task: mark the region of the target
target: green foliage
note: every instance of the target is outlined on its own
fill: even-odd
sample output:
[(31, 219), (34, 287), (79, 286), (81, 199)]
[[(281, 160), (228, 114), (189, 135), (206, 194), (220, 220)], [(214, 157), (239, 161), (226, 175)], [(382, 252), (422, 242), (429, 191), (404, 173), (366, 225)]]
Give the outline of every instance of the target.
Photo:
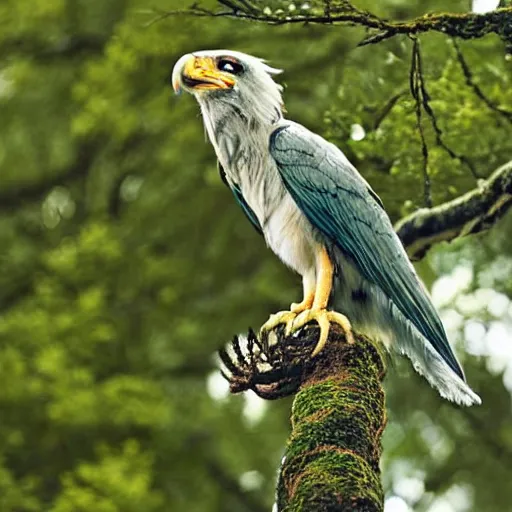
[[(373, 49), (377, 56), (378, 78), (370, 77), (370, 71), (363, 63), (364, 55), (359, 55), (347, 65), (346, 78), (338, 90), (338, 98), (327, 113), (328, 137), (340, 145), (348, 144), (353, 158), (370, 182), (376, 182), (390, 214), (395, 219), (423, 206), (422, 150), (417, 124), (415, 102), (409, 92), (410, 58), (412, 43), (404, 39)], [(510, 121), (504, 119), (482, 101), (468, 85), (450, 40), (437, 34), (422, 36), (423, 67), (431, 107), (438, 119), (443, 141), (454, 153), (468, 158), (481, 178), (488, 177), (510, 154)], [(429, 117), (423, 112), (422, 124), (429, 149), (428, 171), (432, 181), (434, 205), (449, 200), (475, 187), (476, 183), (471, 167), (459, 159), (451, 157), (447, 150), (436, 144), (436, 135)], [(502, 44), (498, 40), (466, 43), (461, 47), (475, 76), (475, 81), (496, 106), (506, 106), (512, 103), (510, 76), (504, 72), (505, 61)], [(355, 123), (362, 125), (368, 135), (362, 140), (352, 140), (350, 127)], [(482, 130), (474, 130), (476, 126), (486, 127), (488, 137), (482, 137)], [(484, 57), (486, 74), (481, 71), (479, 64)], [(397, 94), (401, 94), (396, 102), (389, 103)], [(368, 105), (368, 96), (373, 104)]]
[(151, 489), (153, 458), (146, 453), (141, 453), (140, 448), (135, 440), (128, 440), (117, 454), (105, 446), (98, 449), (98, 463), (81, 463), (73, 473), (65, 474), (62, 479), (62, 492), (51, 509), (52, 512), (65, 512), (88, 511), (92, 510), (104, 512), (133, 512), (142, 510), (153, 511), (161, 510), (164, 503), (163, 493)]
[[(411, 42), (404, 38), (365, 48), (354, 48), (363, 35), (358, 29), (311, 26), (272, 27), (226, 20), (171, 18), (146, 26), (157, 10), (183, 7), (177, 0), (158, 0), (150, 4), (137, 0), (5, 0), (0, 6), (0, 385), (0, 511), (252, 511), (271, 509), (276, 472), (288, 430), (289, 402), (270, 405), (260, 418), (246, 414), (249, 402), (243, 397), (216, 399), (207, 390), (213, 379), (215, 349), (236, 332), (259, 326), (271, 312), (284, 308), (300, 295), (300, 283), (269, 253), (218, 178), (212, 149), (205, 142), (197, 107), (190, 97), (175, 98), (169, 86), (170, 69), (181, 54), (201, 48), (229, 47), (259, 55), (287, 72), (280, 76), (290, 117), (325, 135), (341, 146), (381, 195), (393, 218), (422, 205), (421, 153), (414, 110), (408, 88)], [(503, 511), (511, 504), (510, 465), (502, 460), (512, 450), (509, 395), (500, 372), (488, 373), (485, 356), (464, 356), (469, 380), (484, 398), (484, 407), (470, 413), (451, 407), (401, 363), (388, 379), (389, 422), (383, 470), (388, 494), (400, 478), (421, 474), (426, 491), (410, 502), (421, 512), (456, 484), (468, 490), (472, 510)], [(471, 159), (484, 177), (510, 156), (510, 125), (478, 99), (465, 82), (452, 45), (439, 34), (421, 37), (426, 85), (446, 143)], [(448, 273), (463, 260), (472, 262), (475, 290), (492, 269), (511, 260), (510, 219), (506, 219), (487, 237), (440, 249), (421, 267), (431, 284), (439, 273)], [(492, 37), (460, 44), (477, 82), (494, 103), (510, 110), (512, 89), (502, 42)], [(422, 117), (430, 152), (429, 166), (435, 203), (474, 187), (475, 181), (468, 169), (437, 146), (427, 116)], [(442, 1), (394, 2), (379, 2), (378, 15), (399, 19), (446, 7)], [(376, 130), (373, 124), (390, 98), (403, 89), (404, 93)], [(491, 285), (506, 296), (512, 295), (511, 277), (498, 275)], [(367, 130), (362, 141), (350, 138), (355, 123)], [(475, 318), (497, 321), (482, 305)], [(457, 1), (452, 9), (462, 11), (468, 3)], [(373, 2), (361, 2), (359, 7), (372, 9)]]

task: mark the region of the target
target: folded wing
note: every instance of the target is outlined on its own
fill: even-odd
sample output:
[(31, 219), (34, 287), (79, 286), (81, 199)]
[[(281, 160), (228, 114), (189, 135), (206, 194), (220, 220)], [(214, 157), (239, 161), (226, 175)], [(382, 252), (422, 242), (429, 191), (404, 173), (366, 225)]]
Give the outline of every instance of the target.
[(376, 194), (337, 147), (298, 124), (291, 123), (275, 130), (271, 136), (269, 149), (276, 162), (284, 184), (295, 201), (311, 223), (333, 242), (347, 256), (351, 259), (364, 277), (379, 287), (459, 377), (464, 380), (463, 372), (452, 351), (440, 319), (423, 286), (419, 280), (393, 227)]

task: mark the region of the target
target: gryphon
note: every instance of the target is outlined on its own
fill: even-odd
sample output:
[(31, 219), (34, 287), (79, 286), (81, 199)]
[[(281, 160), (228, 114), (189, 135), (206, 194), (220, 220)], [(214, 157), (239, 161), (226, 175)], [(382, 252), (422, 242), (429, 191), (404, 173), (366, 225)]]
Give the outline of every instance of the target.
[(349, 161), (341, 150), (301, 125), (286, 119), (283, 114), (282, 87), (271, 78), (280, 72), (255, 57), (232, 50), (197, 51), (181, 57), (172, 71), (172, 85), (176, 92), (184, 90), (194, 95), (200, 106), (206, 131), (217, 156), (222, 177), (251, 223), (264, 237), (267, 244), (282, 261), (302, 276), (303, 301), (291, 304), (290, 310), (273, 314), (261, 329), (268, 331), (283, 323), (288, 335), (314, 320), (319, 324), (321, 336), (311, 356), (318, 354), (326, 344), (331, 321), (344, 328), (348, 342), (353, 341), (352, 328), (408, 356), (416, 369), (446, 398), (463, 405), (480, 404), (481, 400), (466, 383), (463, 371), (450, 347), (441, 321), (424, 287), (418, 277), (377, 195)]

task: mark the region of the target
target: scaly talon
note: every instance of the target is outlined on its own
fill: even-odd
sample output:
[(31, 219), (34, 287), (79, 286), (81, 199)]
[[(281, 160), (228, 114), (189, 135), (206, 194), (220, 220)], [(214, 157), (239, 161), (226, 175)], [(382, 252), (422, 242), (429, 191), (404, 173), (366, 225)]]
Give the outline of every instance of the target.
[(340, 313), (333, 311), (328, 311), (324, 309), (310, 309), (303, 312), (297, 316), (291, 325), (287, 325), (286, 331), (286, 335), (288, 335), (312, 321), (316, 321), (320, 328), (320, 336), (316, 346), (311, 355), (312, 358), (317, 355), (324, 347), (328, 338), (330, 323), (333, 322), (341, 326), (345, 333), (347, 344), (354, 344), (354, 340), (350, 322), (346, 316)]
[(306, 309), (307, 309), (302, 302), (300, 303), (292, 303), (290, 307), (290, 312), (292, 312), (298, 314), (302, 312)]
[(312, 308), (314, 300), (314, 292), (309, 290), (309, 292), (305, 290), (305, 296), (303, 300), (299, 303), (292, 303), (290, 309), (291, 312), (298, 314)]
[(298, 314), (292, 311), (281, 311), (271, 315), (267, 321), (266, 321), (260, 329), (260, 333), (267, 333), (273, 330), (279, 325), (284, 324), (286, 331), (295, 319)]

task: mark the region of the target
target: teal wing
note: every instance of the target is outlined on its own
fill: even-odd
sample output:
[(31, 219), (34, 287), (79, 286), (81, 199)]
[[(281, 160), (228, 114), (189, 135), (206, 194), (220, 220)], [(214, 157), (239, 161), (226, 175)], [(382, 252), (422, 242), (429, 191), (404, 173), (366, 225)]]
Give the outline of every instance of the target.
[(256, 215), (245, 200), (239, 187), (235, 184), (230, 184), (226, 178), (225, 172), (219, 161), (218, 163), (218, 167), (220, 175), (222, 180), (228, 187), (232, 192), (236, 201), (242, 209), (246, 216), (257, 231), (263, 236), (263, 232)]
[(457, 375), (463, 379), (463, 373), (448, 343), (444, 329), (436, 311), (410, 263), (401, 243), (394, 231), (391, 222), (376, 195), (339, 149), (300, 125), (292, 123), (275, 130), (271, 136), (269, 149), (276, 162), (286, 188), (310, 222), (334, 243), (347, 256), (353, 261), (361, 274), (371, 283), (376, 284), (433, 347)]

